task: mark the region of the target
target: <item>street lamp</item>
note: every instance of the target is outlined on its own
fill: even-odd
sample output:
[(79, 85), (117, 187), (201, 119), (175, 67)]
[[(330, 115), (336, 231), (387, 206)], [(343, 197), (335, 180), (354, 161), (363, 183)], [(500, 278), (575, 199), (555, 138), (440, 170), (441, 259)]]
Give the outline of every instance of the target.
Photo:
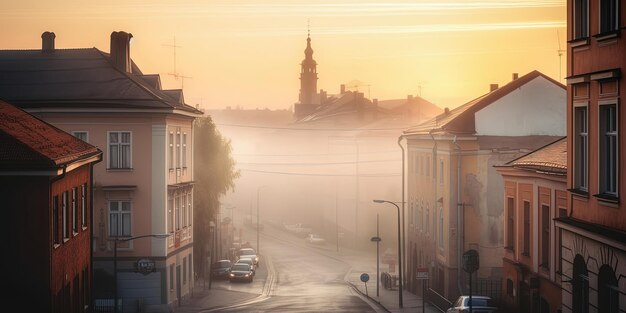
[(256, 228), (257, 245), (256, 246), (256, 254), (258, 255), (260, 254), (259, 237), (259, 208), (260, 204), (259, 197), (260, 190), (265, 187), (267, 187), (267, 185), (264, 185), (257, 188), (257, 201)]
[(150, 234), (148, 235), (144, 235), (126, 238), (126, 237), (121, 238), (115, 237), (111, 239), (114, 243), (114, 258), (113, 256), (114, 262), (113, 266), (114, 280), (114, 312), (117, 313), (118, 311), (118, 291), (117, 268), (117, 246), (118, 242), (126, 242), (131, 241), (137, 239), (149, 237), (158, 238), (166, 238), (170, 236), (170, 234)]
[(402, 265), (401, 232), (400, 210), (399, 206), (393, 202), (385, 200), (379, 200), (377, 199), (372, 201), (375, 203), (388, 203), (392, 204), (397, 208), (398, 218), (398, 255), (399, 277), (399, 308), (403, 308), (403, 288)]

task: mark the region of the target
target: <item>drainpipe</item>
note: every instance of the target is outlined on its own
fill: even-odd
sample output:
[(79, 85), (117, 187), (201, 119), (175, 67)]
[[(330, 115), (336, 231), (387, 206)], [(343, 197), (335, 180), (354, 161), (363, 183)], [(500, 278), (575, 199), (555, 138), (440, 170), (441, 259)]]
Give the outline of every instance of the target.
[(461, 222), (463, 205), (462, 202), (462, 192), (461, 177), (462, 173), (461, 166), (461, 154), (462, 150), (457, 141), (457, 136), (455, 135), (453, 140), (453, 144), (455, 145), (458, 152), (457, 157), (457, 262), (458, 260), (457, 269), (457, 281), (459, 294), (463, 296), (463, 291), (461, 281), (461, 272), (462, 254), (461, 231)]
[[(432, 128), (429, 132), (430, 137), (433, 142), (432, 155), (432, 159), (433, 169), (432, 174), (433, 202), (433, 220), (438, 221), (437, 192), (438, 167), (437, 156), (437, 143), (433, 135), (433, 131)], [(433, 223), (433, 238), (435, 238), (435, 252), (438, 248), (438, 240), (437, 236), (439, 232), (436, 229), (435, 225), (439, 226), (437, 222)], [(424, 264), (426, 267), (431, 265)]]
[[(402, 186), (401, 190), (402, 212), (402, 221), (401, 225), (402, 227), (401, 234), (402, 234), (401, 238), (402, 250), (402, 255), (403, 259), (406, 255), (405, 242), (405, 220), (404, 216), (405, 208), (405, 152), (404, 148), (401, 143), (404, 135), (400, 135), (397, 142), (402, 151)], [(400, 269), (400, 280), (403, 280), (402, 274), (404, 269)], [(402, 262), (405, 267), (406, 267), (406, 262)], [(404, 292), (401, 287), (399, 292)], [(402, 307), (402, 304), (399, 305)]]

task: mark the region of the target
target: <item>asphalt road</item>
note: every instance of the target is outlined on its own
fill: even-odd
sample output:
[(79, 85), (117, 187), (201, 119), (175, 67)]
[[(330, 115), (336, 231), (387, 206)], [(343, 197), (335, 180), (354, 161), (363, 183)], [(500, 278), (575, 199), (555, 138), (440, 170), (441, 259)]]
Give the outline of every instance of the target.
[[(258, 293), (262, 290), (261, 295), (253, 299), (229, 306), (219, 308), (211, 311), (216, 312), (327, 312), (377, 312), (369, 305), (343, 280), (351, 266), (325, 253), (320, 253), (320, 249), (306, 244), (304, 240), (267, 226), (261, 234), (260, 245), (261, 262), (265, 263), (258, 268), (254, 283), (229, 283), (228, 281), (214, 282), (216, 288), (242, 292)], [(249, 229), (244, 236), (251, 242), (256, 242), (256, 232)]]

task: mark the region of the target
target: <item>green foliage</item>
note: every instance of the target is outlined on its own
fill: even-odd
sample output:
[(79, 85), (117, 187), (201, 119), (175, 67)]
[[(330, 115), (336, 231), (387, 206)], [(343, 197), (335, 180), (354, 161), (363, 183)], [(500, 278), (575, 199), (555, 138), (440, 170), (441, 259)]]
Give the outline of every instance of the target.
[[(203, 117), (195, 120), (194, 125), (194, 178), (195, 182), (194, 189), (194, 240), (196, 261), (198, 265), (204, 264), (205, 250), (210, 239), (209, 221), (214, 220), (220, 205), (219, 198), (234, 187), (234, 180), (240, 176), (240, 172), (235, 167), (235, 162), (232, 157), (230, 140), (223, 137), (218, 130), (210, 117)], [(199, 273), (203, 271), (203, 266), (199, 266)]]

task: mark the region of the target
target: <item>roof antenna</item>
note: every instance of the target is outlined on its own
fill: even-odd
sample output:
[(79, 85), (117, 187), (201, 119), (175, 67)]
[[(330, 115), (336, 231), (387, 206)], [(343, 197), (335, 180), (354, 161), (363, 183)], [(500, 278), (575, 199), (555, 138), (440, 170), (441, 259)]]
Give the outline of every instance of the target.
[(173, 44), (163, 44), (163, 46), (169, 47), (173, 48), (174, 56), (174, 71), (167, 74), (173, 76), (177, 81), (179, 77), (180, 79), (181, 77), (181, 89), (185, 88), (184, 87), (184, 79), (187, 78), (191, 78), (193, 77), (184, 76), (184, 75), (177, 72), (176, 67), (176, 52), (177, 48), (182, 48), (182, 46), (180, 46), (176, 45), (176, 38), (174, 35), (174, 39)]
[(558, 48), (557, 52), (559, 57), (559, 82), (562, 82), (562, 61), (561, 61), (563, 53), (566, 51), (562, 49), (561, 48), (561, 44), (560, 37), (558, 29), (557, 30), (557, 36)]

